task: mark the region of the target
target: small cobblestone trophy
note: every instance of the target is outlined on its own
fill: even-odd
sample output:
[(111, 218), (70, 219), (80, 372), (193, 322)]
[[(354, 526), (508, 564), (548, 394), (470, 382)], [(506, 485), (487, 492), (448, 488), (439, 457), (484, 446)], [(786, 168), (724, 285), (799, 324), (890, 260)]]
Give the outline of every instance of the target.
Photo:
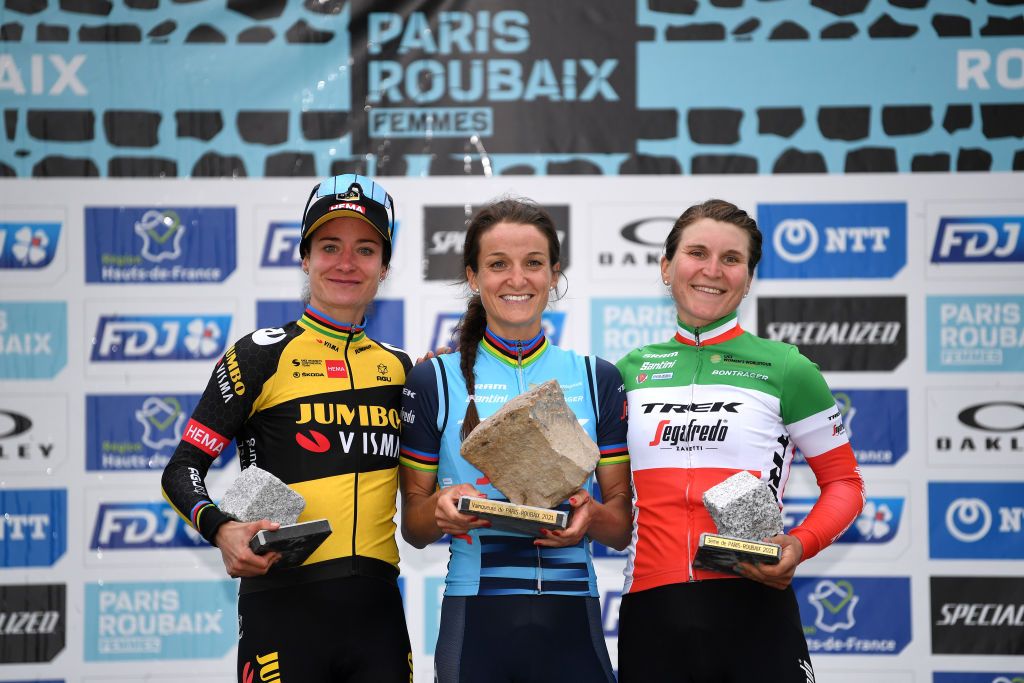
[(583, 485), (596, 467), (600, 456), (599, 449), (579, 424), (577, 417), (567, 405), (558, 382), (550, 380), (510, 400), (493, 415), (480, 423), (462, 444), (461, 455), (486, 475), (490, 482), (506, 497), (508, 501), (462, 496), (458, 502), (458, 511), (490, 520), (493, 528), (539, 536), (541, 529), (565, 529), (569, 523), (569, 511), (553, 509)]
[(302, 496), (271, 473), (255, 466), (250, 466), (242, 471), (225, 494), (219, 505), (223, 512), (242, 522), (257, 521), (266, 518), (282, 525), (276, 530), (260, 530), (249, 542), (250, 549), (258, 555), (271, 551), (281, 552), (282, 558), (272, 566), (271, 571), (283, 570), (300, 565), (319, 547), (331, 532), (329, 520), (322, 519), (298, 523), (298, 518), (306, 504)]
[(693, 566), (728, 573), (737, 573), (735, 566), (738, 562), (769, 564), (777, 564), (781, 556), (781, 546), (761, 540), (784, 532), (781, 511), (773, 494), (766, 484), (746, 471), (741, 471), (706, 491), (703, 497), (704, 505), (715, 522), (718, 534), (705, 533), (701, 534)]

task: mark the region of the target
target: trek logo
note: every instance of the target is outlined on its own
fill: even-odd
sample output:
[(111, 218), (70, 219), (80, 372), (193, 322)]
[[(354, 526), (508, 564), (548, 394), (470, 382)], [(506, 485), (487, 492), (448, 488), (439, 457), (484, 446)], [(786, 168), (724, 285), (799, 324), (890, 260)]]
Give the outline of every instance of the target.
[[(884, 544), (892, 542), (899, 530), (902, 521), (905, 499), (890, 497), (869, 497), (856, 520), (835, 542), (853, 544)], [(800, 525), (806, 518), (818, 498), (786, 497), (784, 501), (783, 515), (784, 525), (787, 530)]]
[(62, 227), (60, 223), (45, 223), (41, 222), (21, 223), (0, 222), (0, 271), (5, 270), (43, 269), (50, 265), (55, 255), (58, 245)]
[[(454, 349), (458, 347), (458, 327), (463, 314), (452, 312), (441, 312), (436, 315), (434, 328), (429, 348), (434, 349), (444, 346)], [(560, 311), (545, 311), (542, 315), (542, 330), (551, 344), (558, 345), (563, 330), (565, 326), (566, 312)]]
[(0, 585), (0, 664), (39, 663), (52, 661), (64, 648), (66, 632), (66, 586), (62, 584), (21, 584), (17, 585)]
[(758, 269), (759, 276), (769, 278), (889, 278), (894, 276), (906, 265), (906, 221), (907, 207), (905, 203), (824, 203), (820, 204), (762, 204), (758, 206), (758, 223), (765, 232), (764, 257)]
[(208, 547), (206, 541), (179, 517), (175, 511), (165, 502), (119, 502), (115, 503), (101, 503), (98, 509), (89, 548), (93, 550), (134, 550), (164, 548), (187, 548)]
[(161, 360), (169, 361), (204, 360), (218, 357), (223, 353), (226, 343), (226, 336), (231, 324), (231, 315), (211, 315), (198, 316), (158, 316), (142, 315), (130, 316), (108, 315), (100, 316), (95, 333), (96, 343), (92, 346), (91, 360), (95, 362), (125, 361), (138, 362)]
[(344, 360), (326, 360), (325, 363), (326, 373), (329, 378), (344, 379), (350, 378), (347, 366)]
[(931, 258), (931, 263), (1024, 263), (1024, 241), (1021, 234), (1021, 226), (1024, 221), (1024, 216), (990, 216), (986, 217), (944, 217), (940, 219)]
[(929, 543), (930, 557), (937, 559), (1024, 559), (1024, 482), (930, 482), (928, 487), (929, 503)]
[(260, 266), (267, 268), (295, 268), (301, 264), (300, 248), (301, 240), (301, 222), (286, 222), (272, 221), (269, 225), (262, 251)]
[(694, 442), (724, 442), (728, 432), (728, 426), (724, 424), (722, 419), (717, 420), (714, 425), (702, 424), (695, 418), (682, 425), (675, 425), (669, 420), (663, 420), (658, 423), (653, 438), (648, 445), (663, 448), (677, 448), (677, 450), (685, 450), (679, 444), (690, 444)]
[(235, 209), (226, 207), (176, 208), (88, 207), (85, 211), (86, 249), (86, 282), (181, 283), (207, 283), (224, 281), (236, 268), (236, 222)]
[(0, 567), (48, 567), (56, 563), (65, 554), (67, 539), (67, 489), (1, 489), (0, 497)]
[(1024, 580), (1019, 576), (932, 576), (930, 580), (931, 603), (930, 607), (932, 654), (1001, 655), (1024, 655), (1024, 640), (1020, 637), (1024, 629)]
[(889, 655), (903, 651), (911, 640), (910, 604), (910, 580), (906, 577), (849, 577), (845, 578), (799, 577), (793, 579), (792, 585), (797, 597), (810, 654)]
[(738, 413), (737, 407), (743, 405), (742, 402), (718, 402), (679, 404), (655, 402), (642, 404), (643, 414), (649, 414), (655, 412), (662, 414), (675, 413), (673, 414), (694, 413), (717, 413), (723, 411), (734, 414)]
[[(424, 279), (450, 281), (464, 277), (465, 273), (462, 263), (462, 250), (469, 219), (480, 206), (458, 205), (460, 206), (426, 206), (423, 210), (424, 241), (423, 246)], [(564, 272), (569, 267), (570, 241), (570, 211), (567, 205), (544, 206), (553, 220), (561, 245), (560, 255), (561, 268)]]

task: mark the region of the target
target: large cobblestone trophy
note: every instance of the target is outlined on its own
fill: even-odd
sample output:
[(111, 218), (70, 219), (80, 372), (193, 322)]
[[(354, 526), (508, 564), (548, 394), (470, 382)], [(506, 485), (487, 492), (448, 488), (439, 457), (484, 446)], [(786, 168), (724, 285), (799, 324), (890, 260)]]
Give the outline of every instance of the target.
[(565, 529), (569, 523), (569, 511), (553, 509), (581, 487), (596, 468), (600, 456), (599, 449), (579, 424), (577, 417), (567, 405), (557, 380), (550, 380), (510, 400), (493, 415), (481, 422), (462, 444), (461, 455), (486, 475), (492, 485), (506, 497), (508, 501), (462, 496), (458, 503), (459, 511), (489, 519), (493, 528), (540, 536), (540, 529)]
[(328, 519), (321, 519), (298, 523), (298, 519), (306, 504), (302, 496), (273, 474), (256, 466), (252, 465), (243, 470), (228, 489), (218, 506), (223, 512), (242, 522), (258, 521), (265, 518), (282, 525), (276, 530), (261, 530), (249, 541), (250, 549), (258, 555), (271, 551), (281, 552), (282, 558), (272, 566), (271, 571), (283, 570), (300, 565), (318, 548), (332, 531)]
[(769, 564), (777, 564), (781, 556), (781, 548), (778, 544), (763, 542), (762, 539), (782, 533), (783, 527), (781, 511), (772, 492), (764, 482), (744, 470), (705, 491), (703, 498), (704, 504), (716, 525), (718, 534), (702, 533), (693, 565), (706, 569), (737, 574), (736, 567), (737, 562)]

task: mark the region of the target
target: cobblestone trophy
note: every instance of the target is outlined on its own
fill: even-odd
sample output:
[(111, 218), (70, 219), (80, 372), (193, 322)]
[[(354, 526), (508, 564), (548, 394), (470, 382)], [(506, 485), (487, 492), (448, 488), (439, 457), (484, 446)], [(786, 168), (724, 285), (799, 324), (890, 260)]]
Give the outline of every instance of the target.
[(735, 565), (739, 562), (770, 564), (777, 564), (781, 556), (781, 546), (761, 540), (782, 533), (783, 527), (781, 512), (774, 496), (766, 483), (743, 470), (704, 492), (703, 500), (706, 508), (715, 522), (718, 534), (702, 533), (693, 565), (706, 569), (736, 574)]
[(550, 380), (508, 401), (501, 409), (478, 425), (462, 444), (461, 455), (486, 475), (492, 484), (507, 498), (507, 502), (462, 495), (458, 502), (460, 512), (490, 519), (493, 528), (539, 536), (541, 529), (565, 529), (570, 521), (568, 511), (551, 509), (564, 501), (584, 484), (596, 467), (600, 456), (599, 449), (579, 424), (577, 417), (567, 405), (558, 382)]
[(223, 512), (242, 522), (257, 521), (266, 518), (282, 525), (276, 530), (261, 530), (249, 541), (250, 549), (258, 555), (271, 551), (281, 552), (282, 558), (272, 566), (271, 571), (281, 570), (300, 565), (318, 548), (332, 531), (328, 519), (322, 519), (298, 523), (298, 518), (306, 504), (301, 495), (289, 487), (281, 480), (269, 472), (253, 465), (245, 468), (228, 489), (218, 506)]

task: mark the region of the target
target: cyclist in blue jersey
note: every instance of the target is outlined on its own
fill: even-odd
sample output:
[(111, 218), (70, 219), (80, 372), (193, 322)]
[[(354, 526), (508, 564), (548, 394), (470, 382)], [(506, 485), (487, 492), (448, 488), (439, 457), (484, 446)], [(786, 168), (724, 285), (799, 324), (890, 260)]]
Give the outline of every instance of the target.
[[(470, 221), (463, 252), (466, 280), (472, 292), (461, 326), (457, 351), (415, 366), (408, 377), (402, 404), (403, 432), (400, 462), (403, 537), (418, 548), (449, 534), (451, 553), (435, 658), (436, 680), (442, 683), (582, 681), (614, 681), (604, 640), (589, 537), (621, 550), (629, 542), (631, 498), (621, 375), (611, 363), (554, 347), (541, 331), (542, 314), (560, 279), (560, 247), (551, 216), (531, 201), (505, 198), (479, 210)], [(593, 498), (593, 476), (559, 508), (572, 511), (571, 524), (563, 531), (545, 532), (541, 538), (493, 530), (486, 521), (457, 512), (456, 502), (461, 495), (482, 495), (498, 501), (508, 499), (459, 454), (462, 438), (510, 398), (550, 379), (557, 379), (569, 405), (602, 453), (596, 476), (603, 503)]]

